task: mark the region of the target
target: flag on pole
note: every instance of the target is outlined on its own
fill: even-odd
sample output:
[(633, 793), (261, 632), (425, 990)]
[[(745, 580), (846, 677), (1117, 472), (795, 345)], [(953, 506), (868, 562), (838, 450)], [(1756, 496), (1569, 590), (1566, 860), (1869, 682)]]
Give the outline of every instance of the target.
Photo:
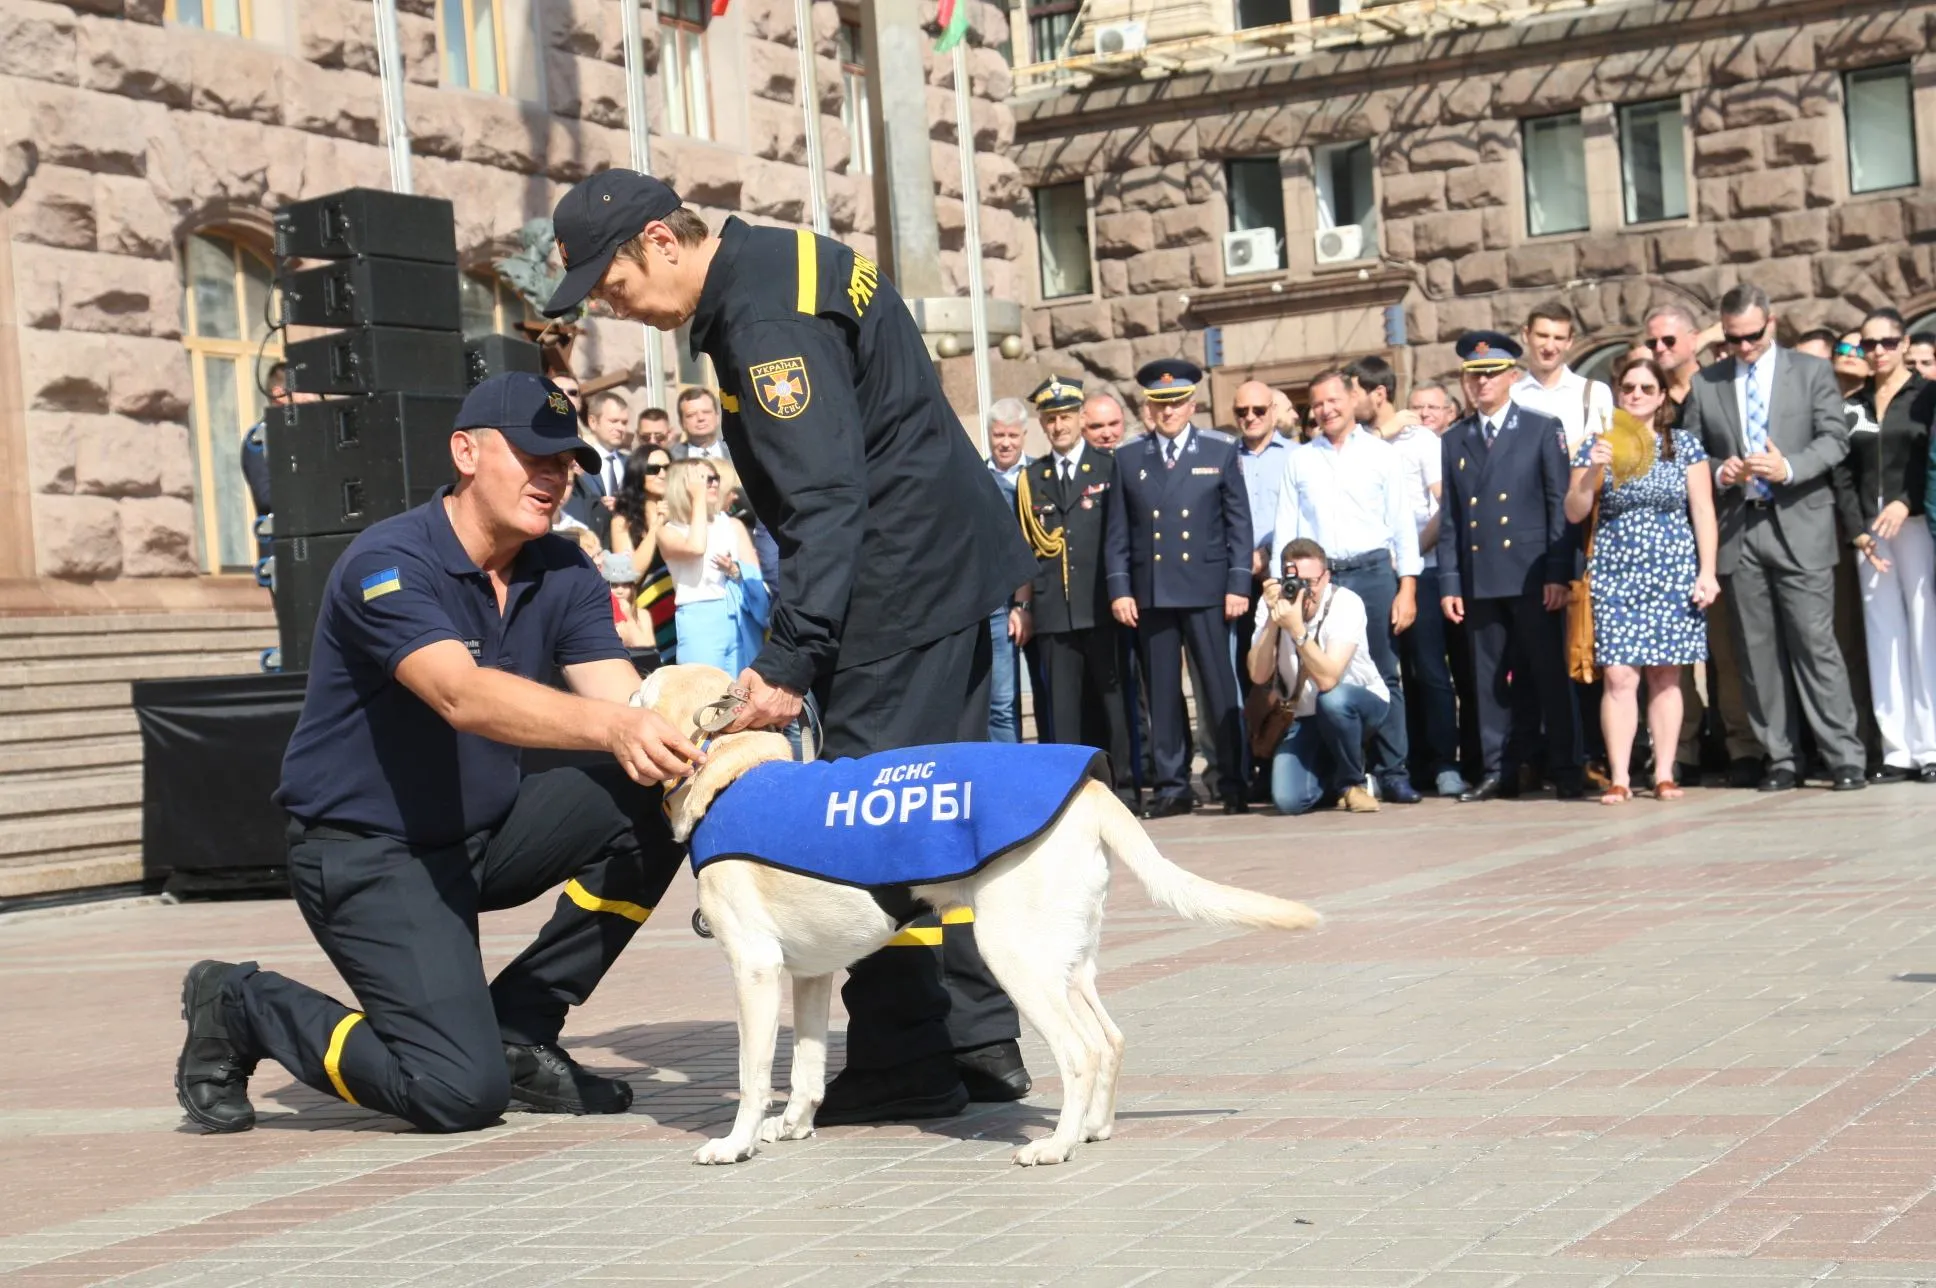
[(729, 0), (713, 0), (711, 8), (711, 16), (714, 18), (722, 18), (726, 16), (729, 4)]
[(948, 54), (964, 37), (968, 28), (967, 0), (941, 0), (937, 20), (944, 29), (933, 48), (936, 54)]

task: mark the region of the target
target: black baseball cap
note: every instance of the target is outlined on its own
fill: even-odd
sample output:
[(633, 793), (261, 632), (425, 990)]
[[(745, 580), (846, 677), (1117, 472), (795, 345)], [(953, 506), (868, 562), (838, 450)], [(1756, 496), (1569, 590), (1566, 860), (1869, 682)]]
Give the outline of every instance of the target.
[(574, 185), (554, 207), (553, 223), (560, 256), (568, 271), (542, 312), (554, 318), (576, 309), (599, 283), (618, 249), (641, 232), (646, 223), (664, 219), (683, 204), (677, 193), (657, 178), (627, 169), (611, 169), (596, 174)]
[(525, 371), (492, 375), (471, 390), (462, 403), (453, 429), (495, 428), (524, 453), (540, 457), (571, 451), (579, 465), (588, 472), (597, 472), (602, 464), (599, 453), (577, 435), (578, 420), (568, 397), (551, 381)]

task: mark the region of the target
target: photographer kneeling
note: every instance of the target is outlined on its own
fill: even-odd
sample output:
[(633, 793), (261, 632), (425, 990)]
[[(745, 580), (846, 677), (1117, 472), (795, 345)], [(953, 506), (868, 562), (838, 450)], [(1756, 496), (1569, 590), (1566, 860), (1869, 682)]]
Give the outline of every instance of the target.
[(1376, 812), (1380, 807), (1366, 787), (1364, 739), (1384, 719), (1390, 695), (1369, 652), (1367, 612), (1363, 600), (1349, 589), (1333, 585), (1324, 549), (1313, 540), (1299, 538), (1287, 544), (1282, 553), (1282, 580), (1266, 580), (1260, 602), (1253, 645), (1247, 663), (1250, 679), (1259, 686), (1276, 681), (1294, 701), (1295, 722), (1276, 748), (1271, 767), (1271, 796), (1283, 815), (1303, 814), (1333, 795), (1351, 812)]

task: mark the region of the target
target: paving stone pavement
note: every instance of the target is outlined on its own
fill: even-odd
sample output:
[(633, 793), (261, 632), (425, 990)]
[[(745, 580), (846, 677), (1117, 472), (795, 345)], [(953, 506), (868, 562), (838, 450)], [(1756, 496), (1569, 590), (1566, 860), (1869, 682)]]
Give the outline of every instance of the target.
[[(1694, 791), (1678, 804), (1427, 803), (1367, 816), (1191, 818), (1151, 826), (1167, 854), (1204, 875), (1310, 901), (1330, 920), (1301, 936), (1201, 927), (1155, 911), (1126, 875), (1116, 882), (1104, 937), (1102, 993), (1130, 1042), (1115, 1140), (1083, 1147), (1067, 1165), (1022, 1171), (1007, 1161), (1016, 1143), (1048, 1133), (1060, 1090), (1043, 1047), (1024, 1036), (1038, 1090), (1026, 1101), (920, 1127), (830, 1129), (728, 1169), (691, 1166), (691, 1148), (731, 1119), (735, 1076), (731, 994), (719, 948), (690, 934), (691, 881), (682, 880), (591, 1002), (573, 1014), (565, 1041), (589, 1066), (632, 1076), (640, 1094), (629, 1116), (581, 1121), (520, 1114), (473, 1136), (428, 1137), (300, 1086), (266, 1066), (253, 1083), (262, 1126), (243, 1137), (205, 1137), (183, 1128), (171, 1091), (180, 971), (199, 956), (251, 959), (341, 989), (287, 901), (169, 906), (151, 901), (0, 919), (0, 978), (9, 1038), (0, 1055), (0, 1279), (9, 1284), (801, 1284), (1498, 1286), (1936, 1284), (1936, 917), (1936, 790), (1908, 783), (1855, 794)], [(486, 918), (485, 956), (506, 961), (543, 919), (544, 904)]]

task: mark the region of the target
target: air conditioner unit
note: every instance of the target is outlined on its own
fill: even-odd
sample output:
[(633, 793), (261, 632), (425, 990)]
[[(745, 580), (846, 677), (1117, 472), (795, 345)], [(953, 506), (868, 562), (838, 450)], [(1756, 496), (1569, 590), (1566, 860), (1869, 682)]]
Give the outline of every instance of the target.
[(1276, 229), (1266, 227), (1225, 233), (1224, 238), (1224, 270), (1227, 276), (1275, 270), (1281, 267)]
[(1365, 230), (1363, 226), (1354, 224), (1320, 230), (1316, 233), (1315, 244), (1316, 261), (1320, 264), (1331, 264), (1355, 261), (1364, 257)]
[(1099, 56), (1106, 56), (1137, 52), (1146, 48), (1148, 42), (1145, 24), (1135, 21), (1098, 24), (1094, 37), (1094, 53)]

